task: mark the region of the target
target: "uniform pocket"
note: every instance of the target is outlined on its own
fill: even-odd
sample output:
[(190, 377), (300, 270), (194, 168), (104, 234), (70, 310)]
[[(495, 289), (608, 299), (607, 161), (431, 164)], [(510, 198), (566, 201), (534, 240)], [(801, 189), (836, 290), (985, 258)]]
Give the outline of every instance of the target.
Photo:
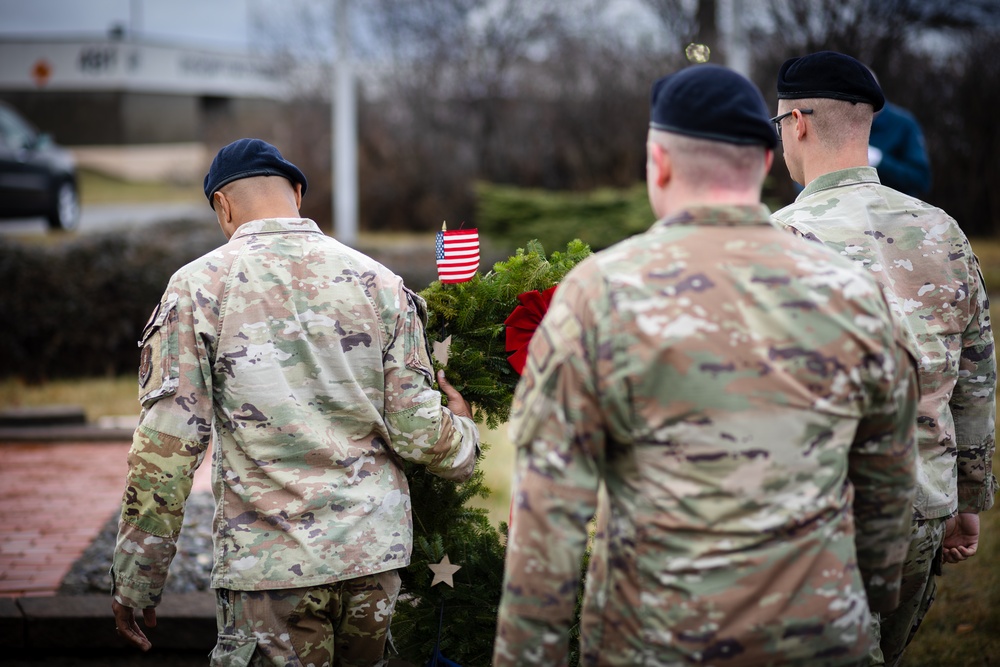
[(404, 362), (408, 369), (423, 373), (429, 380), (433, 382), (433, 365), (425, 331), (427, 317), (426, 304), (421, 296), (404, 287), (408, 302), (408, 306), (405, 313), (404, 340)]
[(210, 656), (210, 667), (248, 667), (256, 649), (257, 641), (256, 637), (240, 637), (229, 635), (220, 635), (217, 639), (217, 643)]
[(140, 349), (140, 362), (138, 380), (138, 394), (140, 403), (145, 408), (161, 398), (175, 393), (179, 383), (179, 348), (177, 294), (169, 294), (157, 306), (144, 329), (138, 345)]

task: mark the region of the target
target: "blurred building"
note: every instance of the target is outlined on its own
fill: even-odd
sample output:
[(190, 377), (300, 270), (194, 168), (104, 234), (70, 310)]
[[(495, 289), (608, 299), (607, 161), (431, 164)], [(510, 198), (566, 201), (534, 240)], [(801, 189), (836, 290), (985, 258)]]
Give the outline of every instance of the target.
[(275, 61), (245, 53), (214, 51), (194, 47), (129, 40), (113, 32), (103, 39), (43, 38), (3, 38), (0, 42), (0, 100), (6, 101), (59, 142), (72, 148), (81, 162), (133, 179), (170, 177), (185, 180), (203, 172), (207, 158), (219, 145), (248, 134), (271, 136), (280, 131), (275, 124), (289, 95), (282, 69)]

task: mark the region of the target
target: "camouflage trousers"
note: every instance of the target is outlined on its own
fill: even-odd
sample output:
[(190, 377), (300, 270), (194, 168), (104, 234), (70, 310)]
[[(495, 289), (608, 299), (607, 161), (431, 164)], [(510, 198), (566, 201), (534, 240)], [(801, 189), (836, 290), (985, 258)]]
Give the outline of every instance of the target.
[(211, 655), (210, 667), (309, 667), (367, 667), (384, 664), (383, 656), (391, 618), (400, 586), (398, 571), (391, 571), (315, 587), (255, 591), (217, 590), (217, 621), (219, 634), (216, 646)]
[(936, 576), (940, 575), (942, 559), (941, 547), (944, 539), (946, 518), (913, 521), (911, 529), (911, 539), (903, 570), (900, 591), (900, 605), (890, 614), (873, 614), (873, 632), (876, 642), (871, 653), (869, 666), (888, 665), (894, 667), (898, 664), (906, 647), (912, 639), (934, 600), (936, 591)]

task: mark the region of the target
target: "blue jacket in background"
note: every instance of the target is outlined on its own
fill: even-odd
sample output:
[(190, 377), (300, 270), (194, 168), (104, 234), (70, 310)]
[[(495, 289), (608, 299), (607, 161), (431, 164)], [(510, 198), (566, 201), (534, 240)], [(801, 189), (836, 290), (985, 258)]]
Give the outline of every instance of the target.
[(878, 176), (882, 184), (915, 197), (921, 197), (929, 191), (931, 184), (931, 169), (921, 128), (914, 115), (899, 106), (886, 102), (885, 106), (874, 118), (869, 143), (882, 151), (882, 158), (877, 167)]

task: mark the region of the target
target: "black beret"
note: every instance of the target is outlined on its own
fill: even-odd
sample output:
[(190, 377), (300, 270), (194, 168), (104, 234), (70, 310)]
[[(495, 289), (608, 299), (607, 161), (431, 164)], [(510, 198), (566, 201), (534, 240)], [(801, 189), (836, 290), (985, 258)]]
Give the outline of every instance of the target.
[(227, 184), (240, 179), (258, 176), (283, 176), (294, 185), (299, 182), (302, 186), (302, 196), (307, 190), (307, 181), (304, 175), (297, 167), (282, 156), (276, 147), (260, 139), (244, 138), (236, 141), (222, 148), (215, 157), (204, 180), (204, 192), (214, 210), (213, 194)]
[(822, 51), (798, 58), (792, 58), (784, 62), (779, 71), (777, 85), (777, 99), (796, 99), (829, 98), (857, 103), (871, 104), (876, 112), (883, 108), (885, 101), (881, 88), (867, 67), (852, 57), (832, 51)]
[(659, 79), (653, 85), (651, 95), (650, 128), (709, 140), (746, 145), (758, 144), (774, 148), (778, 141), (766, 104), (758, 88), (746, 78), (730, 69), (716, 65), (704, 64), (689, 67)]

